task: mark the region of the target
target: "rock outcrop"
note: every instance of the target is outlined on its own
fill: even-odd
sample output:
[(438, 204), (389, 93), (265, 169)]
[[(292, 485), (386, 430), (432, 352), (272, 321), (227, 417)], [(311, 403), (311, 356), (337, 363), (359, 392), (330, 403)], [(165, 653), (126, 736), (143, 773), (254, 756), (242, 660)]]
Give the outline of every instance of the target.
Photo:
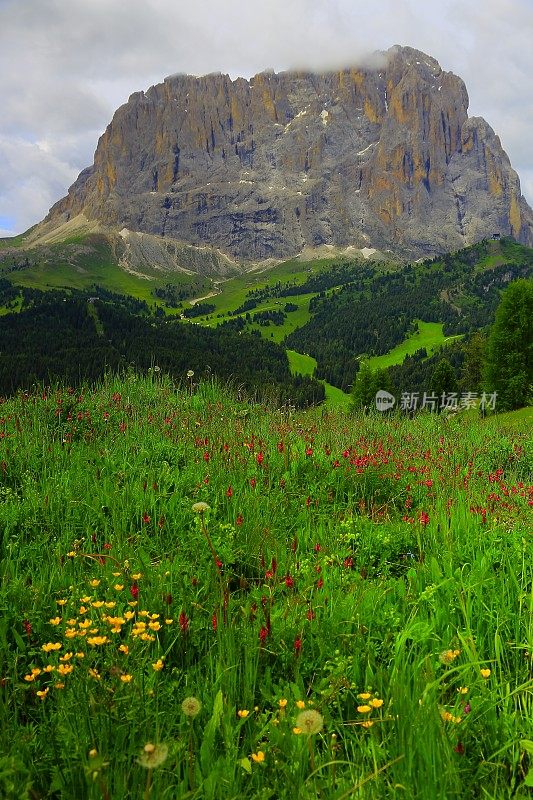
[(117, 112), (98, 144), (93, 165), (81, 173), (65, 198), (52, 208), (46, 222), (60, 224), (81, 213), (108, 226), (162, 236), (197, 246), (210, 246), (241, 262), (293, 256), (309, 246), (374, 247), (413, 257), (458, 249), (494, 233), (511, 236), (533, 246), (533, 213), (521, 195), (519, 181), (497, 137), (485, 120), (467, 117), (468, 95), (461, 79), (443, 70), (433, 58), (410, 48), (395, 47), (380, 56), (377, 66), (317, 74), (302, 72), (264, 72), (248, 80), (216, 74), (199, 77), (175, 75), (145, 92), (134, 93)]

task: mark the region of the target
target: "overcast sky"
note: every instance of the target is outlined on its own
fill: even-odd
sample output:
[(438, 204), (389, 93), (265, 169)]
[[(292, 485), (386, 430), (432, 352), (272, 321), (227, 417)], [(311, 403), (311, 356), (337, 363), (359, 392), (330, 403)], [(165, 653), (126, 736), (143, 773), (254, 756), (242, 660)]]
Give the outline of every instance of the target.
[(495, 128), (521, 179), (522, 192), (533, 205), (533, 0), (301, 0), (54, 0), (0, 0), (0, 236), (13, 235), (40, 220), (56, 200), (63, 196), (82, 168), (92, 163), (96, 143), (117, 108), (133, 91), (144, 90), (173, 72), (200, 74), (216, 71), (248, 77), (269, 67), (277, 71), (299, 66), (314, 69), (355, 65), (368, 53), (398, 44), (413, 46), (435, 57), (443, 68), (464, 78), (470, 97), (470, 115), (482, 116)]

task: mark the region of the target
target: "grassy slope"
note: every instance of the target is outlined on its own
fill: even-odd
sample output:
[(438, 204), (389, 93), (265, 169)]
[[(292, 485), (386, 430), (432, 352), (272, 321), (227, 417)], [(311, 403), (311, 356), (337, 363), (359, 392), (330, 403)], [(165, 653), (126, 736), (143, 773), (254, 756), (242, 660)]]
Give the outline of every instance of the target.
[(438, 347), (461, 337), (457, 336), (446, 337), (443, 332), (443, 323), (438, 323), (424, 322), (420, 320), (414, 320), (417, 324), (418, 328), (417, 332), (409, 336), (400, 344), (384, 355), (371, 357), (367, 362), (372, 369), (383, 369), (403, 362), (404, 358), (422, 348), (426, 348), (429, 357)]
[[(313, 357), (298, 353), (292, 350), (286, 350), (289, 361), (289, 365), (292, 373), (313, 376), (318, 362)], [(326, 393), (325, 408), (333, 410), (348, 410), (351, 402), (350, 395), (344, 392), (340, 389), (324, 381), (321, 381), (324, 385)]]
[[(84, 392), (15, 397), (3, 405), (1, 429), (10, 446), (1, 468), (0, 659), (5, 686), (0, 727), (2, 797), (21, 800), (31, 780), (33, 800), (56, 796), (88, 800), (142, 796), (148, 774), (137, 761), (147, 741), (168, 745), (167, 761), (153, 773), (152, 797), (288, 799), (340, 798), (428, 800), (525, 800), (527, 763), (523, 740), (531, 738), (530, 623), (531, 558), (527, 498), (521, 484), (531, 470), (530, 427), (520, 413), (502, 417), (497, 437), (490, 420), (473, 419), (349, 417), (315, 410), (300, 415), (248, 405), (209, 383), (177, 391), (168, 381), (130, 378)], [(310, 737), (293, 732), (302, 705), (318, 713), (322, 730)], [(194, 720), (182, 714), (181, 701), (194, 695), (203, 706)], [(99, 628), (106, 641), (94, 642), (85, 621)], [(212, 509), (200, 517), (190, 507), (202, 500)], [(219, 573), (210, 554), (210, 543), (223, 564)], [(42, 651), (47, 642), (61, 644), (60, 650)], [(54, 671), (31, 675), (49, 663)]]

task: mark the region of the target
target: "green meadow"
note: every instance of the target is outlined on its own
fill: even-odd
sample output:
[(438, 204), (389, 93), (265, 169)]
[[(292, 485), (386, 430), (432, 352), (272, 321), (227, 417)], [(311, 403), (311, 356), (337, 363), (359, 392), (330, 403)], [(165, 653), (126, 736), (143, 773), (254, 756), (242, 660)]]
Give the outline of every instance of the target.
[[(302, 412), (252, 403), (231, 387), (185, 375), (180, 385), (158, 372), (141, 377), (131, 373), (82, 388), (40, 388), (0, 401), (0, 796), (7, 800), (268, 799), (310, 798), (526, 800), (533, 784), (532, 461), (531, 410), (481, 419), (475, 415), (355, 416), (321, 407)], [(292, 353), (292, 367), (310, 370), (311, 363)]]
[(446, 337), (443, 332), (443, 323), (425, 322), (418, 320), (413, 321), (417, 326), (417, 331), (409, 336), (401, 343), (384, 355), (372, 357), (368, 359), (368, 363), (371, 369), (384, 369), (397, 364), (401, 364), (406, 356), (411, 355), (422, 348), (426, 349), (428, 356), (432, 355), (434, 351), (443, 345), (462, 337), (454, 336)]

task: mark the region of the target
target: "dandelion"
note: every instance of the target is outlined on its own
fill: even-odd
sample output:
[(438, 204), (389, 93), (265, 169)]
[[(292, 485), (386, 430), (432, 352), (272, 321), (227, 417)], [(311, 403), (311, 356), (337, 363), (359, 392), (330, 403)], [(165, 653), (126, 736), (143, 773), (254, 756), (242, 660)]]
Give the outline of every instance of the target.
[(256, 753), (252, 753), (251, 756), (252, 760), (256, 763), (260, 763), (264, 762), (265, 758), (265, 754), (263, 751), (259, 751)]
[(193, 696), (185, 698), (181, 705), (182, 711), (184, 715), (192, 718), (196, 717), (199, 713), (202, 707), (201, 701)]
[(198, 502), (197, 502), (192, 505), (192, 511), (196, 513), (201, 515), (210, 510), (210, 506), (206, 503), (202, 501)]
[(157, 768), (165, 761), (168, 755), (168, 746), (165, 744), (158, 744), (149, 743), (145, 744), (137, 761), (143, 767), (150, 770)]
[(319, 733), (323, 727), (323, 717), (318, 711), (311, 709), (303, 711), (296, 717), (296, 727), (306, 734), (309, 735), (313, 735)]
[(480, 673), (483, 678), (486, 679), (490, 676), (491, 672), (491, 669), (489, 668), (482, 668), (481, 670), (480, 668)]

